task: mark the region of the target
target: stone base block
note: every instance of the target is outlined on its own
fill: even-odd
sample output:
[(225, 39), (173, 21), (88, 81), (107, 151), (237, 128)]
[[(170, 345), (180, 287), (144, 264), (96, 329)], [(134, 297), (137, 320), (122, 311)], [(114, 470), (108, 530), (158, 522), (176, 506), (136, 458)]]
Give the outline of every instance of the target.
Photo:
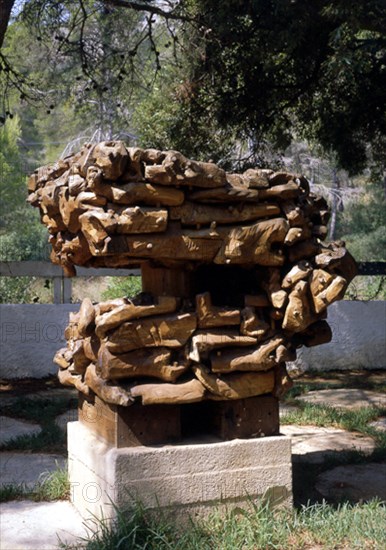
[(83, 517), (114, 518), (114, 506), (129, 507), (139, 501), (149, 510), (172, 510), (174, 520), (177, 514), (179, 519), (206, 515), (213, 507), (229, 509), (236, 506), (247, 508), (262, 497), (268, 498), (273, 505), (292, 506), (291, 440), (284, 436), (275, 436), (256, 439), (234, 440), (225, 442), (196, 440), (174, 445), (116, 448), (99, 439), (84, 425), (79, 422), (73, 422), (68, 424), (69, 477), (71, 486), (71, 500)]

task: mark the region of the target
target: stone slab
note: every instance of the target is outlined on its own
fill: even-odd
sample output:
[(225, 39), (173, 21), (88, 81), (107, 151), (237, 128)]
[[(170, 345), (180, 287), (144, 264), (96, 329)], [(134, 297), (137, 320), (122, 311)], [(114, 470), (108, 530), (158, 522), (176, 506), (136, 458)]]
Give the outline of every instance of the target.
[(370, 454), (376, 446), (373, 438), (335, 428), (307, 426), (289, 425), (281, 425), (281, 432), (291, 438), (292, 442), (292, 448), (293, 460), (297, 462), (322, 463), (328, 457), (336, 453), (340, 453), (346, 451), (359, 451)]
[(365, 464), (341, 466), (334, 468), (319, 475), (317, 479), (316, 486), (317, 491), (326, 499), (338, 502), (345, 500), (356, 502), (367, 501), (376, 497), (386, 502), (386, 464), (380, 463)]
[(386, 407), (386, 394), (369, 390), (350, 388), (344, 388), (340, 389), (328, 389), (308, 392), (308, 393), (297, 398), (301, 401), (319, 405), (327, 405), (332, 407), (348, 409), (352, 410), (371, 406)]
[(4, 416), (0, 416), (0, 444), (8, 443), (7, 442), (20, 436), (24, 436), (37, 434), (41, 431), (41, 427), (37, 424), (24, 421)]
[(0, 550), (53, 550), (59, 548), (59, 542), (74, 543), (81, 537), (87, 537), (87, 530), (80, 515), (70, 502), (61, 501), (50, 502), (12, 501), (0, 504), (1, 521), (0, 538)]
[(39, 453), (34, 454), (30, 454), (10, 452), (0, 452), (0, 485), (15, 484), (23, 484), (27, 487), (32, 488), (45, 474), (50, 473), (60, 468), (65, 468), (67, 461), (62, 455), (51, 455)]
[(110, 517), (114, 516), (112, 504), (119, 506), (129, 506), (140, 500), (146, 508), (156, 510), (160, 507), (173, 512), (173, 518), (180, 517), (182, 521), (190, 516), (205, 515), (212, 507), (250, 506), (250, 502), (265, 496), (270, 498), (271, 502), (285, 506), (292, 506), (292, 475), (290, 439), (280, 436), (252, 439), (205, 443), (198, 441), (174, 445), (133, 447), (117, 449), (100, 440), (80, 422), (68, 423), (69, 476), (73, 503), (82, 515), (87, 518), (91, 515)]
[(370, 423), (369, 425), (377, 430), (384, 432), (386, 432), (386, 417), (380, 417), (375, 421)]

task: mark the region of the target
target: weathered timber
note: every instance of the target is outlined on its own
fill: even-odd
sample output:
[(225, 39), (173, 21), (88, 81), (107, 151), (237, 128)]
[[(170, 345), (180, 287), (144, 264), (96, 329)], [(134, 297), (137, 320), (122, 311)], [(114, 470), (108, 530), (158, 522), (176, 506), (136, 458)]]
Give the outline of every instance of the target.
[(254, 295), (246, 294), (244, 300), (245, 306), (247, 307), (251, 306), (252, 307), (268, 307), (270, 306), (270, 302), (266, 294), (261, 293), (261, 294)]
[(282, 244), (288, 229), (288, 222), (282, 218), (276, 218), (260, 222), (251, 226), (234, 228), (229, 233), (227, 238), (223, 244), (214, 259), (214, 263), (219, 264), (249, 264), (269, 266), (278, 266), (284, 264), (284, 257), (280, 250), (272, 250), (272, 245)]
[(282, 363), (288, 361), (295, 361), (296, 359), (296, 350), (293, 348), (287, 347), (284, 345), (280, 345), (276, 348), (275, 355), (276, 363)]
[(58, 378), (61, 384), (68, 386), (74, 386), (78, 391), (83, 393), (87, 395), (89, 392), (89, 385), (87, 381), (82, 381), (81, 375), (74, 375), (70, 373), (69, 369), (59, 369)]
[(266, 273), (265, 280), (263, 280), (261, 284), (263, 289), (265, 290), (270, 301), (273, 307), (279, 309), (283, 308), (286, 304), (288, 300), (288, 296), (286, 291), (281, 288), (281, 277), (279, 269), (271, 268), (267, 268)]
[(170, 208), (170, 220), (180, 220), (183, 226), (192, 226), (209, 225), (214, 222), (218, 224), (234, 224), (256, 220), (262, 218), (267, 218), (277, 216), (280, 212), (280, 208), (276, 205), (272, 203), (246, 204), (240, 204), (230, 205), (226, 208), (207, 204), (203, 204), (185, 201), (183, 205)]
[(323, 249), (322, 252), (315, 257), (315, 264), (319, 267), (333, 273), (340, 275), (346, 279), (347, 283), (350, 283), (352, 279), (356, 276), (358, 271), (356, 262), (351, 255), (343, 245), (343, 243), (332, 243), (329, 245), (330, 249)]
[(193, 283), (193, 272), (179, 269), (171, 269), (155, 267), (149, 264), (149, 262), (144, 262), (141, 264), (142, 286), (143, 291), (151, 294), (155, 296), (166, 296), (170, 295), (187, 298), (192, 295)]
[(111, 385), (105, 381), (97, 374), (95, 364), (90, 364), (85, 372), (84, 381), (87, 386), (91, 389), (102, 399), (106, 402), (111, 404), (127, 406), (133, 402), (133, 399), (129, 393), (121, 387), (116, 385)]
[(286, 275), (283, 279), (281, 285), (283, 289), (288, 289), (294, 286), (297, 282), (301, 280), (306, 279), (311, 272), (312, 268), (309, 262), (305, 261), (301, 261), (294, 266), (292, 268)]
[(87, 167), (87, 161), (93, 161), (102, 171), (104, 177), (108, 180), (116, 180), (123, 175), (129, 160), (129, 155), (123, 143), (118, 141), (114, 142), (110, 141), (98, 143), (95, 147), (90, 147), (90, 154), (80, 161), (81, 163), (83, 159), (83, 167)]
[(188, 366), (183, 365), (170, 365), (171, 353), (167, 348), (158, 348), (151, 350), (142, 349), (118, 355), (112, 355), (103, 343), (99, 351), (98, 362), (98, 370), (102, 378), (107, 380), (110, 379), (135, 378), (142, 376), (158, 378), (166, 382), (175, 382), (179, 376), (185, 372)]
[(117, 327), (123, 323), (135, 319), (174, 312), (177, 308), (178, 302), (177, 298), (170, 296), (160, 296), (157, 303), (149, 305), (137, 305), (131, 302), (114, 308), (110, 311), (96, 317), (96, 334), (101, 338), (103, 338), (107, 332)]
[(99, 303), (95, 305), (96, 315), (97, 316), (103, 315), (103, 314), (113, 310), (114, 309), (120, 306), (125, 305), (129, 303), (128, 299), (124, 298), (115, 298), (117, 299), (108, 300), (103, 302), (99, 302)]
[(260, 345), (251, 351), (243, 349), (233, 348), (229, 350), (220, 350), (215, 353), (211, 353), (211, 370), (215, 373), (227, 373), (235, 371), (263, 371), (272, 368), (276, 363), (275, 351), (278, 346), (284, 342), (283, 338), (277, 337), (271, 339), (266, 343)]
[(91, 179), (95, 172), (95, 167), (90, 167), (88, 171), (87, 178), (90, 188), (94, 193), (107, 199), (111, 202), (124, 205), (137, 205), (139, 203), (151, 206), (156, 206), (160, 205), (169, 206), (178, 206), (182, 204), (184, 200), (184, 193), (176, 188), (162, 186), (158, 186), (143, 182), (135, 182), (125, 183), (119, 187), (106, 183), (95, 177)]
[(149, 405), (145, 408), (139, 403), (134, 403), (128, 407), (106, 403), (91, 391), (89, 396), (79, 395), (79, 419), (87, 428), (95, 433), (99, 439), (103, 439), (109, 444), (116, 448), (120, 448), (173, 443), (178, 442), (181, 438), (181, 432), (180, 405)]
[(229, 179), (226, 186), (215, 189), (207, 189), (193, 192), (188, 194), (188, 199), (195, 202), (216, 203), (251, 202), (258, 202), (260, 190), (250, 189), (242, 185), (231, 185)]
[(284, 242), (287, 246), (291, 246), (298, 242), (303, 241), (311, 237), (312, 233), (310, 228), (307, 226), (302, 227), (291, 227), (288, 231), (285, 238)]
[(297, 226), (300, 227), (304, 225), (306, 221), (304, 212), (300, 206), (296, 202), (291, 200), (286, 201), (281, 203), (281, 208), (282, 208), (289, 223), (291, 227)]
[(197, 378), (208, 391), (208, 398), (213, 399), (222, 399), (227, 400), (242, 399), (259, 395), (270, 393), (274, 390), (275, 382), (275, 377), (273, 369), (265, 372), (251, 372), (231, 374), (223, 378), (209, 372), (207, 368), (201, 365), (195, 365), (193, 370)]
[(316, 320), (315, 314), (312, 312), (309, 294), (309, 285), (306, 281), (300, 280), (295, 286), (289, 295), (289, 302), (286, 309), (282, 325), (283, 329), (290, 331), (294, 333), (301, 332)]
[(213, 234), (209, 229), (204, 232), (202, 231), (182, 231), (175, 226), (169, 224), (169, 228), (165, 233), (161, 235), (157, 233), (132, 236), (120, 235), (113, 235), (105, 239), (103, 244), (103, 248), (95, 247), (93, 242), (89, 242), (90, 248), (95, 255), (115, 255), (124, 253), (133, 258), (146, 259), (182, 261), (198, 261), (209, 262), (213, 260), (222, 245), (223, 241), (219, 234)]
[(69, 194), (72, 196), (76, 196), (80, 193), (86, 191), (87, 185), (87, 183), (85, 179), (79, 174), (73, 174), (68, 176), (67, 184), (68, 186)]
[(328, 305), (339, 299), (343, 298), (347, 285), (347, 281), (342, 277), (338, 275), (332, 275), (324, 270), (320, 269), (315, 269), (312, 274), (310, 284), (310, 288), (314, 305), (315, 312), (320, 313), (326, 309)]
[(290, 247), (288, 253), (289, 262), (293, 263), (297, 262), (301, 260), (310, 258), (316, 254), (320, 251), (320, 245), (314, 239), (310, 239), (305, 241), (302, 241)]
[(195, 314), (187, 313), (180, 314), (147, 318), (131, 322), (124, 322), (115, 330), (110, 333), (106, 345), (111, 353), (122, 353), (137, 349), (144, 347), (157, 347), (164, 346), (174, 348), (182, 347), (195, 330), (197, 325), (197, 319)]
[(249, 336), (242, 336), (237, 330), (227, 329), (213, 329), (209, 331), (196, 331), (191, 340), (191, 349), (188, 357), (193, 361), (200, 362), (203, 357), (207, 356), (211, 350), (230, 346), (252, 346), (257, 343), (257, 339)]
[(170, 151), (165, 154), (162, 164), (149, 165), (145, 166), (145, 179), (153, 183), (157, 183), (163, 185), (181, 185), (206, 188), (216, 188), (224, 186), (226, 179), (225, 171), (213, 163), (206, 163), (189, 160), (180, 153), (176, 151)]
[(59, 215), (55, 215), (51, 217), (46, 214), (43, 214), (41, 218), (41, 222), (46, 225), (46, 226), (48, 230), (51, 234), (55, 234), (59, 232), (59, 231), (63, 231), (67, 228), (63, 221), (63, 220), (59, 213)]
[(79, 218), (83, 211), (79, 206), (77, 202), (75, 197), (69, 195), (68, 189), (63, 188), (61, 191), (59, 201), (59, 209), (63, 222), (68, 230), (75, 235), (79, 231), (81, 227), (80, 223)]
[(242, 175), (243, 180), (245, 184), (248, 188), (260, 189), (269, 188), (269, 176), (266, 170), (264, 170), (249, 168), (251, 169), (246, 170)]
[(72, 353), (66, 348), (60, 348), (55, 354), (53, 361), (62, 369), (68, 369), (70, 366), (72, 359)]
[(198, 320), (198, 327), (201, 329), (222, 326), (239, 325), (241, 320), (240, 310), (230, 310), (225, 308), (217, 307), (212, 305), (210, 293), (206, 291), (206, 293), (196, 295), (196, 309)]
[(204, 399), (206, 391), (202, 383), (198, 379), (193, 379), (187, 382), (173, 384), (165, 383), (141, 384), (131, 388), (131, 395), (136, 398), (141, 398), (143, 405), (168, 404), (181, 404), (198, 402)]
[(259, 190), (259, 196), (260, 200), (268, 200), (274, 198), (279, 201), (282, 201), (295, 198), (302, 194), (302, 189), (298, 184), (293, 181), (289, 181), (288, 183), (274, 186), (267, 189)]
[(73, 344), (71, 351), (72, 352), (73, 368), (74, 372), (78, 374), (84, 374), (90, 362), (89, 358), (86, 355), (84, 349), (84, 340), (76, 340)]
[(79, 318), (79, 311), (78, 313), (70, 312), (69, 317), (69, 323), (64, 332), (65, 339), (68, 341), (79, 340), (77, 339), (83, 338), (82, 337), (79, 332), (78, 328)]
[(82, 210), (88, 210), (92, 208), (105, 206), (107, 204), (107, 200), (105, 197), (96, 195), (93, 191), (84, 191), (77, 194), (75, 204), (76, 202), (76, 206)]
[(240, 332), (242, 335), (254, 337), (258, 341), (262, 340), (270, 328), (269, 324), (262, 319), (258, 316), (254, 307), (247, 306), (241, 310), (241, 314), (242, 320), (240, 326)]
[(82, 300), (81, 306), (79, 310), (78, 331), (81, 336), (84, 337), (90, 336), (93, 333), (95, 325), (95, 318), (96, 314), (95, 309), (90, 299), (86, 297)]
[(98, 337), (94, 334), (92, 334), (92, 335), (83, 339), (83, 347), (85, 356), (89, 359), (89, 361), (94, 363), (97, 361), (98, 353), (100, 345), (100, 341)]
[[(197, 415), (197, 407), (205, 408), (202, 415), (201, 425), (205, 426), (205, 430), (225, 441), (237, 438), (251, 438), (276, 435), (279, 433), (279, 413), (278, 400), (270, 395), (263, 395), (241, 399), (229, 401), (207, 401), (193, 405), (188, 406), (188, 414), (193, 415)], [(181, 428), (184, 429), (183, 423)]]
[(273, 395), (277, 398), (280, 399), (287, 391), (293, 387), (293, 382), (289, 376), (286, 368), (285, 363), (280, 363), (275, 369), (274, 374), (275, 372), (275, 386), (273, 391)]

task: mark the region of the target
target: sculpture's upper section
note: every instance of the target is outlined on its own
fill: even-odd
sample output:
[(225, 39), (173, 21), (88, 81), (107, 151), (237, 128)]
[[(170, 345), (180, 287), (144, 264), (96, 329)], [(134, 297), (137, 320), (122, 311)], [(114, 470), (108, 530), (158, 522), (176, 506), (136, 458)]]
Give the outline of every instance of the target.
[(159, 265), (189, 268), (201, 263), (250, 266), (257, 265), (274, 267), (316, 256), (318, 268), (342, 259), (346, 254), (343, 248), (320, 245), (320, 240), (326, 236), (328, 215), (327, 203), (310, 192), (307, 180), (301, 176), (268, 170), (251, 169), (241, 174), (229, 174), (214, 164), (193, 161), (174, 151), (143, 150), (138, 148), (126, 148), (122, 142), (103, 142), (96, 145), (88, 144), (77, 154), (36, 171), (29, 180), (29, 203), (40, 208), (42, 220), (51, 234), (52, 261), (61, 264), (68, 275), (75, 274), (74, 265), (125, 267), (148, 259)]

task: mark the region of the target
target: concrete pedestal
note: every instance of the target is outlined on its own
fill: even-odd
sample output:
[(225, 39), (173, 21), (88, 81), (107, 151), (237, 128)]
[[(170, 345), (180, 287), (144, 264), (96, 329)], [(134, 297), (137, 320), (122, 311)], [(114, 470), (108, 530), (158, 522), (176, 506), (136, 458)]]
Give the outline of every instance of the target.
[(173, 517), (203, 516), (213, 508), (247, 507), (265, 495), (274, 504), (292, 506), (291, 440), (284, 436), (278, 436), (221, 442), (205, 442), (198, 440), (175, 445), (130, 447), (118, 449), (97, 438), (88, 428), (79, 422), (73, 422), (68, 424), (69, 477), (71, 485), (71, 500), (84, 518), (94, 515), (99, 518), (114, 517), (114, 506), (128, 507), (139, 501), (148, 509), (164, 509), (173, 511)]

